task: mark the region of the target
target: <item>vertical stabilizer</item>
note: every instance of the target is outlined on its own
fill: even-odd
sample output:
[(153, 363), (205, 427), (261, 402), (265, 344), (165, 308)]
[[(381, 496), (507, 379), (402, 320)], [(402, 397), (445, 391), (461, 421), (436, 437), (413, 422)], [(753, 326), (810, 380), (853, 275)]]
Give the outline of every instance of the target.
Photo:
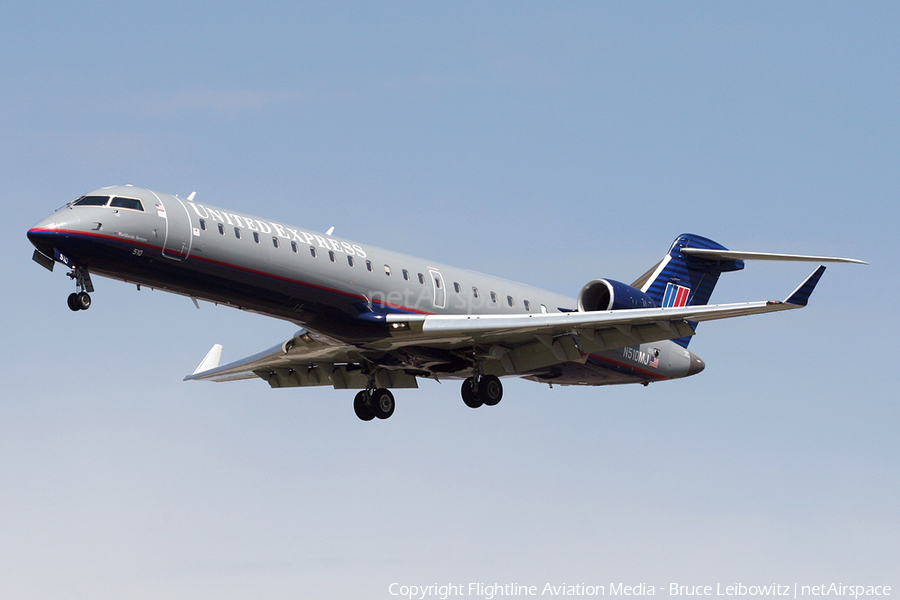
[[(695, 248), (713, 250), (727, 250), (724, 246), (701, 236), (690, 234), (682, 234), (676, 238), (666, 256), (644, 280), (641, 290), (662, 307), (677, 307), (708, 304), (711, 295), (721, 273), (743, 269), (744, 265), (743, 260), (710, 258), (688, 255), (682, 251), (686, 248)], [(687, 348), (690, 336), (672, 340)], [(689, 322), (692, 328), (696, 329), (696, 323)]]

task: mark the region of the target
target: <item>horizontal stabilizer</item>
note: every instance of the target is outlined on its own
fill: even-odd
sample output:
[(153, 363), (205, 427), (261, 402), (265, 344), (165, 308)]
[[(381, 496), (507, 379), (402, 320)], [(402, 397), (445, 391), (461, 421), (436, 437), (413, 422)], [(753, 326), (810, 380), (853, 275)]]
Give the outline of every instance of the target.
[(785, 301), (786, 304), (791, 304), (799, 306), (807, 306), (809, 298), (826, 268), (820, 265), (817, 270), (808, 277)]
[(688, 255), (706, 259), (721, 260), (754, 260), (787, 261), (832, 262), (863, 264), (868, 264), (867, 262), (855, 259), (845, 258), (771, 253), (695, 248), (683, 248), (682, 252)]
[(193, 373), (195, 375), (218, 367), (220, 361), (223, 348), (222, 344), (215, 344), (198, 366)]

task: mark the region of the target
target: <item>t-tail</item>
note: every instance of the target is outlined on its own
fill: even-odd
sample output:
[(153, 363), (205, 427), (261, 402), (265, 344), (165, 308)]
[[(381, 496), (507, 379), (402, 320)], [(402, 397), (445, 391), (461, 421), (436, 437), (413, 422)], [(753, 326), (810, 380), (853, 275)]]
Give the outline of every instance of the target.
[[(744, 269), (744, 260), (761, 260), (866, 263), (855, 259), (815, 256), (736, 251), (732, 251), (712, 240), (695, 234), (682, 234), (675, 239), (665, 257), (631, 285), (646, 294), (661, 307), (677, 307), (707, 305), (721, 273)], [(672, 340), (686, 348), (692, 337), (688, 336)], [(692, 329), (696, 330), (696, 322), (688, 321)]]
[[(712, 293), (721, 273), (744, 269), (743, 260), (708, 258), (703, 258), (686, 253), (684, 249), (694, 249), (728, 251), (724, 246), (704, 237), (693, 234), (682, 234), (675, 239), (664, 259), (632, 285), (647, 294), (660, 307), (678, 307), (708, 304)], [(686, 348), (691, 338), (687, 336), (672, 340)], [(696, 329), (696, 323), (688, 321), (692, 328)]]

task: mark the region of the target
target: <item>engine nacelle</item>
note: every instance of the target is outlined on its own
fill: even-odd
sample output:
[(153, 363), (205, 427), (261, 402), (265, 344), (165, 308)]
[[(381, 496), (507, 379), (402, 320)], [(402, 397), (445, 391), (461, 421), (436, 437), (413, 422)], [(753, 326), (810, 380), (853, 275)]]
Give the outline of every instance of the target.
[(579, 311), (599, 311), (656, 307), (656, 303), (647, 295), (638, 289), (623, 283), (612, 280), (598, 279), (590, 282), (584, 286), (578, 296), (577, 305)]

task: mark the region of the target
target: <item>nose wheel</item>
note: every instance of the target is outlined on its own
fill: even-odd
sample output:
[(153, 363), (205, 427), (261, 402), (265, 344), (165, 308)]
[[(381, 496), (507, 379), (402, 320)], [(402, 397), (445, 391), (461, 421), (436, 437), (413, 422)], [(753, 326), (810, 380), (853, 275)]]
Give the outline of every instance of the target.
[(91, 296), (86, 292), (83, 291), (78, 293), (73, 293), (69, 295), (67, 300), (68, 306), (72, 311), (87, 310), (91, 304)]
[(77, 267), (67, 274), (67, 275), (76, 282), (79, 291), (69, 295), (67, 301), (68, 306), (72, 311), (87, 310), (91, 305), (91, 298), (88, 292), (93, 292), (94, 290), (87, 268), (81, 267)]

